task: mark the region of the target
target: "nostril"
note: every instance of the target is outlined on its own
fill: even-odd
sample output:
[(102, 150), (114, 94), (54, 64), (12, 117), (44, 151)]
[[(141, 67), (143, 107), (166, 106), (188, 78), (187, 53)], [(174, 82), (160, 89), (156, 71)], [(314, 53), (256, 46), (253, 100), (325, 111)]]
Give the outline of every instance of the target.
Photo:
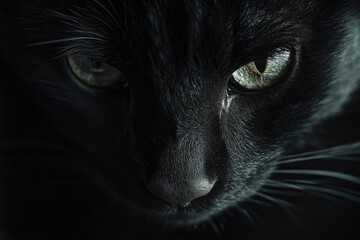
[(199, 179), (194, 181), (190, 181), (181, 183), (174, 182), (170, 183), (167, 179), (155, 178), (156, 179), (151, 179), (147, 185), (147, 187), (152, 194), (161, 199), (169, 203), (174, 205), (178, 205), (184, 207), (188, 206), (192, 201), (198, 198), (202, 197), (206, 195), (210, 192), (216, 182), (214, 181), (211, 182), (206, 179)]

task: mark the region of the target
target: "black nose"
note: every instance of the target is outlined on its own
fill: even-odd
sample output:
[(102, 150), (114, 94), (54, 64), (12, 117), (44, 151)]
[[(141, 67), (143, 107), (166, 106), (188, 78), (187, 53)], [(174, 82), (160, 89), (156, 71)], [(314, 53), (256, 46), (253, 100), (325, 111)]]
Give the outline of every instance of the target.
[(184, 207), (190, 204), (190, 202), (198, 198), (202, 197), (206, 195), (210, 192), (214, 185), (215, 181), (211, 182), (204, 178), (200, 178), (195, 180), (187, 181), (182, 182), (176, 181), (171, 182), (166, 179), (162, 179), (158, 177), (156, 178), (152, 178), (147, 185), (148, 188), (151, 193), (161, 199), (173, 205), (178, 205)]

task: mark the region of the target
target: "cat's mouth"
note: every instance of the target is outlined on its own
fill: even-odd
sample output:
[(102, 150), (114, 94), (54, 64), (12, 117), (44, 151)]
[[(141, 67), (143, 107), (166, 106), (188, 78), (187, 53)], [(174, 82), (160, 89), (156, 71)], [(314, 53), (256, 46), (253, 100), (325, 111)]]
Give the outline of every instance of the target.
[(120, 202), (120, 205), (124, 206), (132, 212), (136, 212), (141, 215), (143, 215), (145, 219), (149, 218), (173, 226), (186, 226), (199, 224), (209, 218), (210, 215), (218, 213), (220, 208), (216, 204), (216, 199), (221, 198), (221, 181), (217, 182), (214, 186), (211, 192), (207, 195), (196, 199), (183, 206), (176, 204), (167, 202), (151, 193), (142, 180), (129, 181), (129, 178), (126, 185), (121, 184), (116, 186), (117, 198)]
[(210, 214), (203, 212), (205, 213), (198, 213), (194, 211), (190, 208), (188, 209), (178, 208), (175, 208), (171, 209), (165, 209), (159, 214), (156, 215), (161, 218), (161, 220), (176, 227), (196, 226), (196, 225), (205, 223), (211, 218)]
[[(199, 224), (207, 220), (211, 214), (215, 214), (215, 212), (211, 206), (203, 202), (202, 206), (198, 203), (191, 203), (185, 207), (176, 205), (173, 205), (165, 203), (159, 204), (153, 208), (149, 208), (145, 209), (145, 213), (149, 214), (157, 218), (157, 220), (173, 226), (179, 226), (179, 227)], [(203, 205), (207, 205), (206, 207)]]
[(152, 215), (167, 223), (180, 226), (191, 225), (199, 223), (209, 218), (210, 213), (212, 212), (214, 208), (213, 204), (214, 198), (211, 196), (204, 196), (182, 205), (174, 204), (166, 202), (159, 198), (155, 197), (151, 194), (150, 198), (156, 202), (152, 207), (147, 206), (145, 211)]
[[(143, 181), (139, 181), (132, 185), (128, 184), (125, 189), (121, 187), (121, 196), (122, 204), (132, 212), (135, 212), (146, 219), (151, 219), (151, 221), (156, 221), (162, 224), (166, 224), (170, 226), (179, 227), (183, 227), (194, 226), (205, 223), (206, 224), (211, 217), (217, 215), (227, 206), (232, 205), (233, 201), (224, 201), (224, 184), (227, 184), (220, 178), (216, 183), (211, 191), (208, 195), (195, 199), (185, 206), (181, 206), (177, 204), (171, 204), (153, 195), (147, 188)], [(237, 198), (238, 201), (241, 198)]]

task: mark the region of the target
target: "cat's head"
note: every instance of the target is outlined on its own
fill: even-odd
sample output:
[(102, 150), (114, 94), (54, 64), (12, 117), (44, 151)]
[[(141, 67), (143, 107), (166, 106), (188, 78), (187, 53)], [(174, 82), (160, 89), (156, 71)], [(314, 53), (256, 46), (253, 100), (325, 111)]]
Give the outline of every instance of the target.
[[(65, 61), (58, 60), (46, 67), (53, 76), (39, 94), (60, 101), (63, 121), (62, 135), (83, 146), (93, 147), (92, 166), (96, 166), (111, 190), (122, 202), (180, 224), (199, 222), (254, 195), (271, 174), (276, 160), (288, 150), (289, 143), (296, 141), (297, 135), (339, 107), (355, 86), (349, 71), (347, 79), (338, 77), (344, 72), (338, 64), (347, 34), (347, 25), (343, 5), (314, 1), (244, 1), (223, 2), (219, 1), (157, 1), (146, 3), (127, 1), (120, 3), (101, 1), (63, 4), (54, 1), (41, 4), (33, 3), (32, 8), (37, 9), (42, 17), (28, 22), (30, 26), (42, 21), (50, 23), (33, 35), (42, 40), (29, 45), (34, 48), (49, 48), (59, 50)], [(54, 87), (59, 91), (42, 91)], [(332, 109), (323, 106), (330, 103)]]

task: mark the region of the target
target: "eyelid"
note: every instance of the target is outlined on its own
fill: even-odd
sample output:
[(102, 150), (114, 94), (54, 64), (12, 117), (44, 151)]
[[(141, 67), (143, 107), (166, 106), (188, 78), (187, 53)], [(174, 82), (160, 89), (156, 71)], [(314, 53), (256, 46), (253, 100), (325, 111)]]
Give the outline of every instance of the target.
[(99, 60), (93, 58), (80, 55), (68, 55), (65, 59), (67, 69), (72, 79), (83, 89), (92, 93), (105, 93), (112, 92), (120, 90), (123, 91), (127, 86), (127, 80), (124, 74), (117, 68), (103, 61), (99, 61), (100, 65), (98, 72), (96, 66), (92, 66), (92, 60), (98, 61)]
[(248, 63), (256, 61), (258, 59), (267, 57), (271, 57), (276, 54), (282, 51), (294, 51), (294, 49), (296, 49), (299, 44), (298, 39), (290, 39), (285, 43), (283, 42), (271, 44), (264, 46), (257, 47), (253, 48), (249, 51), (245, 51), (237, 53), (235, 58), (233, 59), (231, 68), (234, 72), (240, 66), (248, 64)]

